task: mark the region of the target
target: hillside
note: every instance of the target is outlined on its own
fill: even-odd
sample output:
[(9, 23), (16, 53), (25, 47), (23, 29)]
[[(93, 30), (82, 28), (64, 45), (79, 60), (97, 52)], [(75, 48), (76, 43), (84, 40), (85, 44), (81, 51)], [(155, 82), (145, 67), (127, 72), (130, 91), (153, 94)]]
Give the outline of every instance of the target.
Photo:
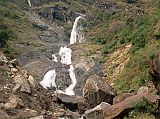
[[(79, 84), (75, 87), (75, 91), (77, 91), (78, 96), (81, 96), (81, 91), (88, 88), (86, 83), (91, 83), (90, 77), (94, 80), (103, 78), (102, 82), (96, 82), (99, 84), (104, 83), (109, 91), (109, 99), (102, 100), (104, 94), (86, 94), (86, 96), (91, 95), (96, 97), (99, 102), (95, 102), (92, 106), (93, 101), (91, 97), (86, 97), (90, 101), (82, 105), (79, 97), (75, 98), (73, 106), (73, 112), (77, 112), (80, 116), (92, 108), (95, 107), (104, 101), (111, 104), (116, 100), (114, 96), (119, 96), (121, 101), (130, 96), (136, 95), (139, 90), (144, 87), (147, 87), (147, 92), (157, 96), (159, 93), (159, 80), (155, 83), (151, 74), (152, 67), (154, 60), (158, 65), (156, 71), (159, 71), (159, 60), (155, 61), (160, 53), (160, 0), (31, 0), (32, 6), (28, 6), (27, 0), (1, 0), (0, 3), (0, 53), (3, 52), (9, 61), (17, 58), (16, 66), (19, 71), (18, 74), (23, 74), (24, 68), (37, 82), (41, 81), (46, 71), (54, 67), (55, 68), (60, 67), (58, 77), (60, 79), (58, 82), (61, 89), (65, 88), (71, 82), (68, 78), (67, 81), (61, 81), (68, 77), (66, 69), (69, 66), (53, 63), (52, 58), (52, 54), (58, 55), (59, 50), (61, 46), (67, 46), (69, 42), (72, 27), (76, 18), (80, 15), (85, 15), (85, 20), (82, 20), (79, 25), (83, 24), (83, 30), (85, 33), (85, 42), (80, 44), (76, 43), (68, 46), (72, 49), (72, 54), (73, 65), (78, 68), (75, 71), (77, 77), (77, 81)], [(45, 108), (49, 107), (49, 111), (54, 110), (56, 113), (61, 112), (53, 106), (59, 106), (60, 109), (68, 110), (66, 103), (61, 103), (66, 99), (59, 97), (53, 98), (49, 93), (53, 93), (53, 91), (49, 92), (41, 88), (33, 88), (34, 95), (28, 95), (21, 93), (15, 93), (24, 101), (24, 105), (28, 108), (33, 108), (37, 111), (37, 114), (41, 114), (43, 110), (48, 110)], [(121, 113), (114, 117), (116, 119), (152, 119), (157, 118), (159, 105), (156, 103), (150, 104), (146, 101), (140, 101), (124, 114)], [(11, 74), (10, 76), (9, 64), (6, 64), (0, 68), (1, 81), (4, 83), (11, 84), (10, 88), (14, 88)], [(17, 118), (22, 118), (21, 116), (23, 112), (12, 110), (7, 113), (10, 117)], [(1, 98), (0, 103), (7, 103), (3, 98), (4, 97), (8, 99), (13, 92), (9, 90), (7, 95), (5, 95)], [(53, 114), (49, 115), (46, 111), (43, 115), (46, 119), (55, 118)], [(106, 111), (105, 113), (105, 119), (111, 119), (112, 116), (108, 116)], [(34, 94), (41, 95), (35, 102)], [(5, 113), (6, 110), (1, 109), (0, 115)], [(23, 98), (23, 96), (31, 100), (31, 104), (29, 104), (28, 100)], [(48, 106), (50, 101), (53, 101), (52, 106)], [(77, 109), (74, 104), (82, 106)], [(52, 100), (50, 100), (45, 97), (51, 96)], [(25, 118), (27, 118), (34, 116), (29, 112), (30, 116)], [(15, 117), (14, 113), (18, 113), (19, 115)], [(97, 78), (94, 74), (99, 76), (102, 78)], [(155, 102), (150, 98), (149, 102)], [(65, 111), (66, 115), (71, 113)], [(10, 79), (5, 82), (3, 79)], [(0, 94), (4, 94), (3, 89)], [(57, 115), (56, 119), (61, 119)], [(40, 104), (44, 102), (44, 106)], [(34, 103), (38, 105), (34, 108), (35, 104)], [(144, 107), (147, 110), (143, 110)]]

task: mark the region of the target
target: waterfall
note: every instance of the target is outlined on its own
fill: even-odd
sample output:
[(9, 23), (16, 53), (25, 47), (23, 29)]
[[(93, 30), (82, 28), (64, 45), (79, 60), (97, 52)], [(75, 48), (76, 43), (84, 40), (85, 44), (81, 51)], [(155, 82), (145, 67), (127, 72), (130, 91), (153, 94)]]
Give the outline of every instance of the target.
[(85, 19), (81, 16), (80, 16), (76, 18), (71, 32), (70, 40), (70, 44), (72, 44), (77, 42), (81, 43), (79, 42), (82, 42), (83, 38), (84, 39), (82, 31), (82, 27), (78, 27), (78, 23), (80, 19)]
[[(65, 89), (65, 91), (60, 90), (56, 90), (56, 92), (60, 94), (61, 93), (68, 95), (75, 95), (74, 91), (73, 90), (76, 84), (77, 83), (76, 78), (74, 71), (74, 65), (73, 67), (71, 59), (72, 55), (72, 50), (66, 46), (61, 46), (60, 51), (59, 49), (60, 62), (63, 64), (65, 64), (71, 67), (68, 69), (71, 80), (72, 83)], [(73, 26), (73, 28), (71, 34), (70, 40), (70, 44), (72, 44), (76, 42), (80, 42), (79, 43), (83, 42), (84, 36), (83, 32), (81, 31), (83, 30), (82, 26), (78, 26), (78, 23), (80, 19), (85, 19), (81, 16), (77, 17)], [(48, 87), (53, 87), (57, 88), (55, 80), (56, 76), (56, 74), (55, 69), (51, 69), (53, 70), (50, 70), (45, 74), (43, 79), (40, 83), (46, 90), (47, 88)], [(58, 60), (56, 56), (54, 55), (56, 54), (52, 54), (52, 59), (54, 62), (58, 62)]]
[(30, 0), (28, 0), (28, 4), (31, 8), (32, 5)]

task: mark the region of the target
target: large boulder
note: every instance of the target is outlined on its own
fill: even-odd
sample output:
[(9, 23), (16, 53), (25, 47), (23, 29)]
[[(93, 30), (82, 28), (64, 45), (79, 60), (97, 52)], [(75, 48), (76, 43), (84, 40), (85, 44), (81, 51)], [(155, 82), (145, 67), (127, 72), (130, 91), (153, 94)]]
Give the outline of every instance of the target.
[(133, 108), (135, 104), (139, 102), (144, 100), (144, 98), (151, 103), (155, 103), (156, 101), (160, 99), (160, 97), (158, 95), (148, 94), (150, 93), (145, 93), (143, 94), (139, 94), (132, 96), (128, 97), (121, 102), (118, 103), (113, 105), (110, 105), (106, 103), (102, 103), (94, 108), (86, 111), (85, 114), (86, 119), (115, 119), (113, 118), (123, 116), (123, 114), (128, 112)]
[(106, 81), (97, 75), (91, 75), (86, 81), (85, 86), (83, 88), (83, 96), (90, 105), (90, 107), (94, 107), (102, 102), (106, 102), (112, 104), (113, 100), (114, 96), (115, 98), (116, 93), (106, 82)]
[[(31, 93), (31, 89), (29, 84), (26, 78), (21, 75), (18, 75), (14, 77), (14, 81), (16, 84), (16, 86), (14, 87), (20, 87), (20, 89), (22, 92)], [(15, 89), (16, 88), (14, 88), (14, 89)]]

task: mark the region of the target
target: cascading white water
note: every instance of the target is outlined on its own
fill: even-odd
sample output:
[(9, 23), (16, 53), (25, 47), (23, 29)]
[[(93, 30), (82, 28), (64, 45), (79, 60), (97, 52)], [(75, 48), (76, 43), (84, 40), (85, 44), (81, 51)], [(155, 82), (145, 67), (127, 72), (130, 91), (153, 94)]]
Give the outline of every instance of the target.
[(80, 16), (76, 18), (71, 32), (70, 40), (70, 44), (76, 43), (77, 42), (81, 42), (83, 39), (82, 40), (83, 36), (82, 38), (83, 34), (84, 33), (77, 33), (81, 30), (82, 32), (82, 27), (79, 27), (78, 29), (78, 23), (80, 19), (85, 19), (81, 16)]
[(54, 62), (58, 62), (58, 59), (55, 54), (52, 54), (52, 59)]
[[(69, 65), (70, 66), (69, 70), (69, 74), (72, 82), (69, 87), (67, 87), (65, 91), (60, 90), (56, 90), (57, 93), (62, 93), (68, 95), (75, 95), (74, 91), (73, 90), (76, 84), (77, 83), (76, 78), (74, 71), (74, 68), (71, 61), (71, 56), (72, 50), (66, 46), (62, 46), (60, 49), (59, 53), (60, 59), (61, 57), (60, 62), (63, 64)], [(73, 28), (71, 34), (70, 40), (70, 44), (72, 44), (78, 41), (78, 42), (82, 42), (84, 38), (84, 36), (82, 32), (82, 26), (78, 27), (78, 23), (80, 19), (85, 19), (81, 16), (77, 17), (73, 26)], [(56, 76), (56, 74), (55, 69), (48, 71), (44, 76), (43, 80), (39, 83), (46, 89), (48, 88), (46, 87), (53, 87), (57, 88), (55, 80)], [(58, 62), (58, 61), (57, 57), (53, 54), (52, 55), (52, 59), (54, 62)]]
[(69, 48), (62, 46), (60, 49), (59, 54), (61, 57), (61, 63), (64, 64), (70, 65), (69, 74), (72, 81), (72, 84), (67, 88), (66, 88), (65, 92), (61, 92), (68, 95), (75, 95), (75, 94), (73, 90), (75, 86), (77, 81), (76, 82), (76, 78), (74, 72), (74, 67), (70, 64), (72, 63), (71, 60), (71, 56), (72, 50)]
[(70, 95), (75, 95), (74, 91), (73, 90), (76, 84), (77, 83), (75, 74), (74, 73), (74, 68), (71, 64), (70, 67), (69, 71), (70, 77), (72, 81), (72, 83), (67, 89), (66, 87), (65, 94)]
[(55, 69), (51, 70), (49, 70), (44, 76), (43, 80), (41, 81), (40, 82), (41, 85), (46, 89), (50, 87), (57, 87), (55, 82), (56, 74)]
[(64, 47), (63, 45), (60, 49), (59, 54), (61, 57), (61, 63), (63, 64), (70, 65), (71, 63), (71, 52), (72, 52), (70, 48), (67, 48), (67, 46)]
[(32, 5), (30, 0), (28, 0), (28, 4), (31, 8)]

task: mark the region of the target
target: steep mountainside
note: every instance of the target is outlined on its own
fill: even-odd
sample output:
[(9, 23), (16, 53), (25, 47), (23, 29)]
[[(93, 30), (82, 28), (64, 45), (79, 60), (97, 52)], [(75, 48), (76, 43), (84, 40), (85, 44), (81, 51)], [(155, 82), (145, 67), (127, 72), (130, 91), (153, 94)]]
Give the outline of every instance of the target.
[[(70, 35), (74, 21), (79, 15), (84, 15), (86, 18), (79, 23), (83, 25), (85, 34), (85, 43), (76, 43), (68, 46), (73, 50), (73, 55), (72, 57), (74, 66), (78, 68), (75, 71), (77, 78), (79, 84), (75, 88), (75, 89), (81, 97), (82, 89), (84, 91), (81, 86), (85, 84), (84, 88), (88, 91), (89, 84), (86, 83), (93, 83), (91, 79), (96, 80), (100, 79), (92, 75), (94, 74), (102, 77), (102, 82), (96, 81), (97, 85), (106, 82), (106, 86), (111, 92), (104, 91), (102, 95), (101, 91), (97, 94), (86, 94), (87, 98), (90, 102), (83, 104), (79, 103), (79, 97), (76, 97), (75, 102), (72, 106), (77, 109), (80, 115), (79, 116), (87, 110), (93, 108), (93, 110), (89, 110), (88, 115), (92, 112), (92, 116), (96, 109), (107, 107), (108, 109), (108, 105), (92, 108), (104, 101), (111, 104), (115, 102), (113, 98), (116, 94), (121, 96), (117, 98), (121, 101), (130, 96), (136, 95), (138, 90), (144, 87), (150, 94), (158, 94), (156, 83), (152, 80), (154, 77), (150, 75), (154, 72), (149, 73), (153, 62), (157, 58), (160, 53), (160, 0), (31, 0), (31, 6), (28, 5), (28, 0), (1, 0), (0, 3), (0, 53), (3, 52), (9, 60), (17, 59), (16, 65), (19, 69), (20, 74), (23, 74), (22, 68), (35, 78), (37, 82), (41, 81), (46, 71), (54, 67), (61, 67), (58, 75), (65, 74), (69, 75), (65, 69), (68, 66), (60, 64), (56, 65), (52, 60), (52, 54), (58, 55), (60, 47), (69, 44)], [(33, 108), (32, 104), (37, 103), (37, 106), (33, 110), (40, 110), (37, 114), (41, 114), (43, 109), (46, 110), (47, 106), (51, 110), (56, 106), (61, 106), (58, 108), (68, 109), (67, 105), (62, 103), (64, 98), (53, 99), (54, 95), (49, 101), (46, 97), (52, 96), (41, 87), (32, 91), (35, 93), (27, 97), (24, 93), (24, 97), (31, 101), (31, 103), (23, 98), (23, 93), (16, 94), (24, 100), (25, 106)], [(120, 119), (144, 118), (150, 119), (154, 118), (157, 113), (155, 110), (157, 103), (153, 105), (148, 104), (145, 100), (133, 107), (127, 107), (128, 111), (124, 114), (116, 110), (115, 118)], [(5, 65), (0, 67), (0, 81), (5, 84), (5, 79), (10, 79), (6, 81), (10, 88), (14, 88), (11, 74), (9, 75), (12, 71), (9, 70), (11, 64), (5, 63)], [(13, 116), (13, 118), (21, 118), (22, 112), (7, 109), (7, 115), (11, 116), (18, 113), (18, 116)], [(64, 77), (59, 76), (60, 81), (57, 83), (68, 85), (72, 80), (61, 81)], [(57, 117), (49, 114), (51, 112), (46, 112), (42, 114), (46, 119), (48, 118)], [(8, 99), (13, 92), (9, 89), (6, 88), (7, 95), (2, 96)], [(44, 95), (46, 96), (40, 96), (37, 102), (34, 97), (34, 94)], [(98, 102), (93, 103), (95, 98), (88, 97), (91, 95), (96, 95)], [(0, 103), (6, 103), (5, 99), (1, 99)], [(107, 100), (101, 95), (110, 96)], [(31, 115), (25, 118), (33, 117), (35, 114), (28, 113)], [(1, 110), (0, 114), (5, 115), (5, 111)], [(53, 102), (52, 106), (48, 106), (51, 100)], [(143, 108), (150, 108), (144, 112)], [(108, 86), (111, 85), (115, 91), (114, 91)], [(88, 116), (87, 119), (92, 119), (93, 117)], [(107, 115), (107, 112), (103, 112), (103, 115)], [(47, 105), (41, 105), (41, 103), (45, 103)], [(101, 69), (101, 64), (103, 68), (103, 72)], [(150, 102), (156, 102), (151, 99)], [(54, 109), (58, 112), (56, 114), (61, 111)], [(81, 77), (77, 77), (80, 75), (84, 75)], [(77, 105), (81, 108), (76, 108)], [(107, 119), (108, 116), (103, 116)], [(157, 76), (160, 74), (153, 74)], [(100, 118), (98, 115), (96, 119)], [(0, 107), (4, 108), (1, 104)], [(89, 106), (84, 104), (90, 104)], [(84, 65), (85, 69), (82, 68)], [(133, 109), (132, 111), (128, 110)]]

